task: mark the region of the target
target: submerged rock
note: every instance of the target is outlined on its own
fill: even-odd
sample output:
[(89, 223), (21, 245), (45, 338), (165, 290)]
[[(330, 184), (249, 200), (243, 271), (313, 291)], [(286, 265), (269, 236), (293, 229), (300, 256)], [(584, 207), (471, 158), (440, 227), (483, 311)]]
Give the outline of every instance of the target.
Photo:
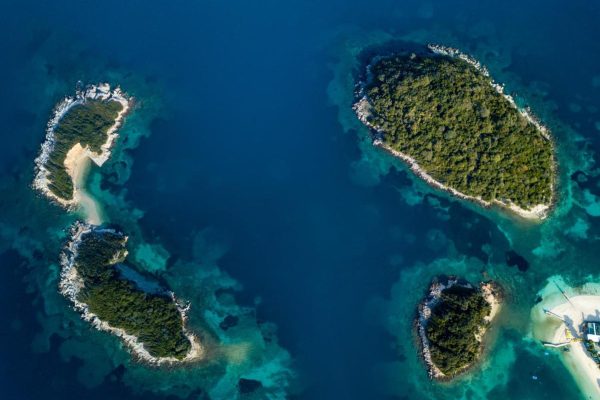
[(511, 267), (515, 266), (519, 269), (517, 270), (524, 272), (528, 270), (529, 266), (529, 262), (523, 257), (511, 249), (510, 251), (509, 251), (505, 253), (506, 259), (506, 264)]
[(230, 328), (234, 327), (238, 324), (239, 318), (236, 316), (231, 315), (227, 315), (224, 319), (219, 325), (221, 329), (225, 331), (229, 329)]
[(249, 379), (241, 378), (238, 382), (238, 384), (239, 390), (241, 394), (247, 394), (252, 393), (261, 388), (262, 388), (262, 384), (260, 381)]

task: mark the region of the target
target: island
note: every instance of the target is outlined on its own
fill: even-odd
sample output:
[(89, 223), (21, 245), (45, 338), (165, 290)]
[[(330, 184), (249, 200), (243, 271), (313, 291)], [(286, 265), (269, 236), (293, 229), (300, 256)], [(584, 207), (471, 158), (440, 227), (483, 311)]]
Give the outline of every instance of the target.
[(75, 95), (66, 97), (56, 106), (52, 117), (47, 125), (46, 136), (40, 155), (35, 159), (36, 173), (33, 186), (47, 197), (62, 206), (69, 208), (84, 207), (96, 224), (100, 222), (99, 213), (95, 204), (82, 188), (82, 181), (91, 161), (100, 166), (109, 159), (112, 147), (118, 135), (118, 130), (126, 114), (131, 109), (132, 99), (123, 93), (120, 88), (111, 89), (107, 83), (78, 88)]
[(454, 277), (440, 277), (433, 280), (426, 297), (419, 305), (416, 325), (422, 357), (426, 365), (430, 378), (437, 380), (449, 380), (469, 369), (479, 358), (482, 352), (484, 336), (489, 326), (498, 313), (501, 303), (501, 288), (496, 282), (485, 282), (476, 287), (467, 282)]
[(132, 272), (134, 268), (124, 264), (127, 256), (127, 237), (115, 230), (78, 222), (71, 228), (71, 238), (62, 255), (61, 260), (62, 267), (60, 285), (60, 292), (71, 300), (84, 319), (100, 330), (107, 331), (121, 337), (137, 357), (144, 361), (154, 364), (171, 363), (181, 361), (190, 361), (200, 358), (202, 354), (202, 348), (197, 337), (186, 328), (187, 313), (190, 304), (178, 301), (175, 294), (156, 285), (150, 286), (144, 285), (141, 277), (136, 281)]
[(46, 130), (46, 138), (35, 161), (36, 171), (33, 187), (54, 202), (67, 209), (82, 211), (86, 221), (78, 221), (71, 228), (68, 242), (61, 255), (60, 292), (71, 301), (81, 317), (98, 329), (120, 337), (136, 358), (152, 365), (174, 364), (195, 361), (203, 357), (204, 351), (199, 339), (186, 325), (190, 304), (180, 300), (155, 280), (146, 277), (132, 265), (126, 263), (127, 251), (127, 236), (103, 224), (100, 206), (85, 190), (85, 177), (91, 161), (100, 167), (108, 160), (124, 118), (131, 108), (133, 99), (118, 88), (112, 89), (108, 83), (84, 86), (79, 84), (75, 95), (63, 99), (55, 108)]
[(455, 49), (430, 44), (427, 49), (417, 53), (377, 56), (371, 59), (357, 85), (356, 101), (353, 107), (358, 117), (373, 132), (373, 144), (382, 148), (406, 162), (413, 172), (433, 186), (445, 190), (458, 197), (474, 201), (487, 207), (497, 205), (526, 218), (541, 219), (546, 217), (553, 204), (555, 177), (554, 145), (549, 132), (530, 111), (518, 108), (512, 96), (504, 94), (503, 86), (494, 82), (485, 67), (475, 60)]

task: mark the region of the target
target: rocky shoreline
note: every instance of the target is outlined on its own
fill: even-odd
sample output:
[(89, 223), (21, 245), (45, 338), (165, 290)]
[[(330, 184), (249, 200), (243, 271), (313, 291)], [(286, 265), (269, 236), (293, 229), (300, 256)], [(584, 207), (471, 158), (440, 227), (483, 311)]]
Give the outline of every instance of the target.
[[(75, 267), (75, 260), (77, 256), (79, 244), (83, 235), (92, 231), (95, 226), (82, 222), (76, 222), (71, 229), (70, 238), (63, 251), (60, 258), (61, 269), (59, 287), (59, 292), (72, 302), (74, 310), (80, 313), (82, 319), (88, 322), (98, 330), (108, 332), (122, 339), (133, 355), (141, 361), (154, 366), (169, 365), (199, 361), (204, 355), (204, 349), (197, 336), (186, 327), (190, 304), (182, 302), (176, 298), (174, 293), (170, 292), (171, 298), (175, 303), (180, 314), (185, 335), (190, 342), (191, 348), (182, 360), (172, 357), (154, 357), (146, 350), (143, 343), (136, 336), (129, 334), (124, 330), (112, 326), (99, 318), (89, 310), (88, 305), (78, 300), (78, 296), (84, 284)], [(99, 229), (99, 231), (116, 232), (111, 229)]]
[[(45, 141), (41, 146), (41, 152), (35, 160), (35, 175), (33, 187), (51, 200), (70, 210), (82, 205), (85, 199), (95, 202), (82, 191), (85, 169), (90, 159), (98, 166), (102, 166), (109, 158), (123, 120), (132, 107), (133, 99), (121, 91), (119, 87), (112, 89), (108, 83), (78, 88), (74, 96), (66, 97), (55, 107), (52, 117), (47, 125)], [(69, 240), (62, 252), (60, 258), (61, 269), (59, 285), (59, 292), (69, 299), (80, 316), (98, 330), (108, 332), (120, 338), (136, 359), (150, 365), (159, 366), (193, 362), (203, 358), (205, 351), (198, 337), (186, 327), (190, 305), (177, 299), (173, 292), (168, 292), (181, 318), (183, 335), (189, 340), (190, 348), (182, 360), (175, 357), (156, 357), (151, 355), (139, 338), (128, 333), (123, 329), (112, 326), (89, 310), (89, 305), (79, 300), (79, 295), (85, 284), (75, 265), (78, 254), (78, 249), (84, 235), (93, 231), (117, 233), (114, 230), (100, 227), (99, 218), (91, 216), (85, 208), (87, 222), (77, 222), (71, 227)], [(83, 104), (88, 100), (117, 101), (123, 106), (106, 132), (107, 138), (100, 148), (100, 152), (92, 152), (88, 146), (82, 147), (80, 143), (75, 144), (68, 152), (64, 163), (65, 170), (73, 181), (73, 198), (69, 200), (59, 197), (50, 190), (49, 172), (46, 167), (56, 143), (55, 131), (61, 120), (73, 107)], [(126, 252), (121, 256), (127, 256)]]
[[(486, 208), (496, 205), (508, 209), (520, 217), (531, 220), (542, 220), (547, 218), (555, 202), (555, 182), (552, 182), (551, 187), (552, 198), (548, 204), (538, 204), (528, 209), (517, 206), (514, 202), (497, 200), (489, 201), (484, 200), (480, 197), (471, 196), (463, 193), (438, 181), (423, 170), (416, 160), (408, 155), (386, 146), (384, 141), (385, 131), (368, 121), (372, 115), (371, 108), (366, 91), (366, 86), (372, 79), (371, 66), (383, 57), (376, 55), (366, 66), (366, 73), (363, 79), (359, 80), (355, 92), (355, 102), (352, 107), (359, 120), (372, 131), (373, 138), (372, 145), (379, 147), (405, 162), (413, 172), (431, 186), (445, 191), (461, 199), (474, 202)], [(536, 127), (545, 138), (554, 146), (550, 131), (535, 117), (527, 110), (523, 110), (516, 105), (513, 97), (504, 93), (504, 86), (494, 82), (486, 68), (473, 58), (453, 48), (438, 45), (428, 44), (427, 47), (432, 53), (461, 59), (471, 65), (488, 78), (492, 87), (500, 94), (525, 118)], [(553, 167), (556, 171), (556, 161), (553, 160)]]
[[(87, 99), (118, 102), (123, 106), (112, 126), (108, 129), (106, 142), (102, 145), (100, 154), (85, 148), (85, 156), (92, 160), (96, 165), (101, 166), (109, 159), (114, 142), (118, 136), (118, 131), (124, 118), (131, 108), (133, 103), (133, 98), (127, 95), (118, 87), (112, 89), (107, 82), (95, 85), (89, 85), (82, 89), (78, 88), (74, 96), (68, 96), (58, 103), (53, 112), (52, 116), (47, 125), (45, 139), (41, 146), (40, 154), (35, 160), (35, 175), (32, 186), (49, 199), (68, 209), (74, 208), (78, 205), (77, 192), (78, 188), (74, 181), (74, 194), (71, 200), (63, 199), (52, 192), (49, 187), (49, 172), (46, 166), (55, 145), (55, 130), (63, 117), (74, 107), (85, 103)], [(76, 178), (71, 175), (72, 180)]]
[[(429, 377), (434, 380), (444, 381), (452, 379), (455, 376), (449, 376), (443, 373), (433, 362), (430, 350), (430, 343), (426, 333), (427, 322), (431, 317), (433, 309), (438, 303), (444, 290), (457, 285), (472, 289), (475, 287), (467, 282), (461, 282), (457, 277), (449, 277), (445, 279), (436, 279), (429, 288), (427, 295), (419, 305), (415, 324), (421, 356), (426, 366)], [(480, 283), (479, 287), (482, 295), (491, 308), (490, 313), (485, 322), (489, 325), (497, 315), (501, 306), (501, 289), (496, 283), (491, 282)], [(481, 344), (488, 327), (484, 326), (476, 336), (476, 340)], [(467, 365), (461, 369), (459, 373), (464, 372), (473, 366)]]

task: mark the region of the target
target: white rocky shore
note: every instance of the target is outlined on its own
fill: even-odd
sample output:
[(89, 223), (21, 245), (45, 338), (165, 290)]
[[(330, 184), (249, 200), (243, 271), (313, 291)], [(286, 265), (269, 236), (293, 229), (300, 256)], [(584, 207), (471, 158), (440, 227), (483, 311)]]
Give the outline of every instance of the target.
[[(467, 195), (436, 180), (420, 167), (415, 159), (386, 145), (383, 139), (385, 134), (383, 130), (369, 121), (372, 115), (371, 106), (365, 91), (367, 82), (372, 80), (371, 65), (382, 58), (376, 56), (367, 67), (365, 79), (357, 84), (356, 96), (357, 100), (353, 105), (353, 109), (361, 122), (374, 132), (373, 145), (381, 148), (404, 161), (415, 174), (432, 186), (443, 190), (459, 198), (475, 202), (487, 208), (495, 205), (506, 208), (522, 218), (533, 220), (542, 220), (547, 217), (554, 202), (553, 197), (548, 204), (538, 204), (526, 209), (518, 206), (513, 201), (503, 201), (496, 199), (489, 201), (484, 200), (480, 197)], [(468, 63), (489, 78), (491, 86), (500, 94), (507, 99), (512, 106), (525, 118), (537, 128), (546, 139), (552, 142), (550, 131), (535, 117), (527, 110), (522, 109), (517, 106), (513, 97), (504, 93), (504, 86), (494, 82), (486, 68), (473, 58), (453, 48), (430, 44), (427, 46), (432, 53), (458, 58)], [(554, 182), (552, 188), (552, 196), (554, 196)]]
[[(456, 277), (449, 277), (445, 282), (435, 281), (430, 287), (427, 297), (418, 305), (418, 313), (416, 321), (417, 332), (421, 349), (421, 353), (431, 379), (444, 380), (451, 378), (443, 373), (435, 364), (432, 359), (430, 351), (430, 343), (426, 334), (426, 329), (427, 323), (431, 316), (433, 308), (438, 304), (441, 295), (444, 290), (454, 286), (459, 285), (464, 287), (473, 288), (472, 284), (466, 283), (461, 283)], [(489, 282), (480, 284), (480, 291), (491, 308), (490, 314), (485, 318), (488, 324), (492, 322), (499, 312), (501, 305), (501, 301), (495, 284)], [(488, 327), (483, 327), (475, 338), (481, 343)], [(468, 365), (465, 369), (469, 369)]]
[(428, 44), (428, 48), (434, 53), (460, 59), (471, 65), (484, 75), (489, 78), (492, 86), (496, 91), (509, 101), (509, 102), (522, 116), (536, 127), (547, 140), (552, 140), (549, 129), (541, 123), (539, 119), (532, 114), (530, 110), (518, 107), (513, 97), (504, 92), (504, 85), (495, 82), (489, 73), (488, 69), (475, 59), (457, 49), (440, 45), (432, 44)]
[[(125, 116), (132, 106), (133, 99), (127, 95), (118, 87), (112, 89), (108, 82), (95, 85), (89, 85), (82, 89), (78, 89), (75, 95), (66, 97), (55, 107), (53, 114), (47, 125), (45, 141), (41, 146), (40, 154), (35, 160), (35, 177), (33, 183), (33, 187), (55, 202), (67, 208), (74, 208), (81, 203), (81, 189), (78, 180), (84, 175), (88, 159), (92, 160), (96, 165), (101, 166), (109, 159), (115, 139), (119, 136), (117, 132)], [(55, 146), (55, 130), (62, 118), (74, 107), (85, 103), (88, 99), (119, 102), (123, 107), (112, 125), (107, 132), (107, 140), (101, 147), (101, 153), (92, 152), (87, 146), (83, 147), (79, 144), (75, 145), (68, 153), (65, 162), (65, 167), (73, 180), (74, 194), (71, 200), (61, 198), (53, 193), (49, 187), (50, 182), (49, 175), (46, 165)]]
[[(61, 255), (61, 270), (59, 286), (60, 292), (72, 302), (75, 310), (81, 314), (81, 318), (88, 322), (98, 330), (105, 331), (120, 337), (136, 358), (149, 364), (158, 366), (194, 362), (204, 357), (204, 349), (197, 336), (186, 327), (190, 304), (183, 303), (176, 298), (174, 292), (169, 293), (177, 306), (181, 316), (185, 336), (190, 340), (191, 347), (186, 356), (181, 360), (174, 357), (154, 357), (145, 348), (143, 343), (135, 336), (128, 333), (122, 329), (111, 326), (89, 310), (88, 305), (78, 300), (78, 295), (84, 284), (75, 266), (79, 244), (83, 235), (94, 230), (115, 232), (114, 230), (101, 228), (82, 222), (77, 222), (71, 229), (70, 240)], [(126, 256), (126, 253), (121, 256)]]

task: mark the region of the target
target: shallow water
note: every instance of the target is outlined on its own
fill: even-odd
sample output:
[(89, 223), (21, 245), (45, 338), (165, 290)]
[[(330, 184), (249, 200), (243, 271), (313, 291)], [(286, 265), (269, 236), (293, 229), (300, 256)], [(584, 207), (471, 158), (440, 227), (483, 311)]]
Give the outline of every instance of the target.
[[(598, 279), (597, 254), (600, 225), (600, 192), (596, 162), (600, 132), (599, 6), (589, 2), (428, 2), (379, 0), (368, 4), (350, 1), (232, 2), (206, 1), (172, 7), (158, 1), (85, 3), (6, 1), (0, 20), (4, 94), (0, 102), (5, 147), (0, 145), (0, 316), (5, 323), (0, 348), (0, 392), (5, 399), (136, 398), (243, 398), (522, 399), (574, 399), (582, 397), (556, 352), (547, 352), (531, 337), (530, 310), (549, 276), (560, 274), (572, 287)], [(415, 180), (400, 163), (370, 146), (367, 135), (350, 110), (356, 57), (362, 50), (392, 41), (433, 42), (459, 47), (482, 61), (494, 76), (547, 123), (557, 138), (561, 171), (560, 201), (552, 217), (542, 224), (527, 223), (453, 199)], [(69, 224), (75, 219), (31, 192), (32, 168), (52, 107), (60, 98), (73, 92), (77, 81), (118, 83), (138, 100), (138, 108), (128, 117), (112, 161), (90, 172), (88, 192), (102, 203), (104, 219), (128, 232), (132, 261), (192, 302), (191, 324), (208, 333), (216, 361), (185, 370), (157, 371), (135, 364), (116, 339), (88, 328), (57, 292), (58, 256)], [(486, 347), (486, 360), (466, 377), (445, 385), (430, 383), (415, 351), (411, 329), (416, 305), (434, 275), (459, 274), (474, 281), (489, 277), (499, 280), (507, 290), (507, 304)], [(262, 381), (263, 390), (240, 395), (239, 378)], [(528, 262), (526, 269), (505, 264), (508, 251), (514, 251)], [(227, 315), (238, 316), (237, 326), (224, 330), (219, 326)]]

